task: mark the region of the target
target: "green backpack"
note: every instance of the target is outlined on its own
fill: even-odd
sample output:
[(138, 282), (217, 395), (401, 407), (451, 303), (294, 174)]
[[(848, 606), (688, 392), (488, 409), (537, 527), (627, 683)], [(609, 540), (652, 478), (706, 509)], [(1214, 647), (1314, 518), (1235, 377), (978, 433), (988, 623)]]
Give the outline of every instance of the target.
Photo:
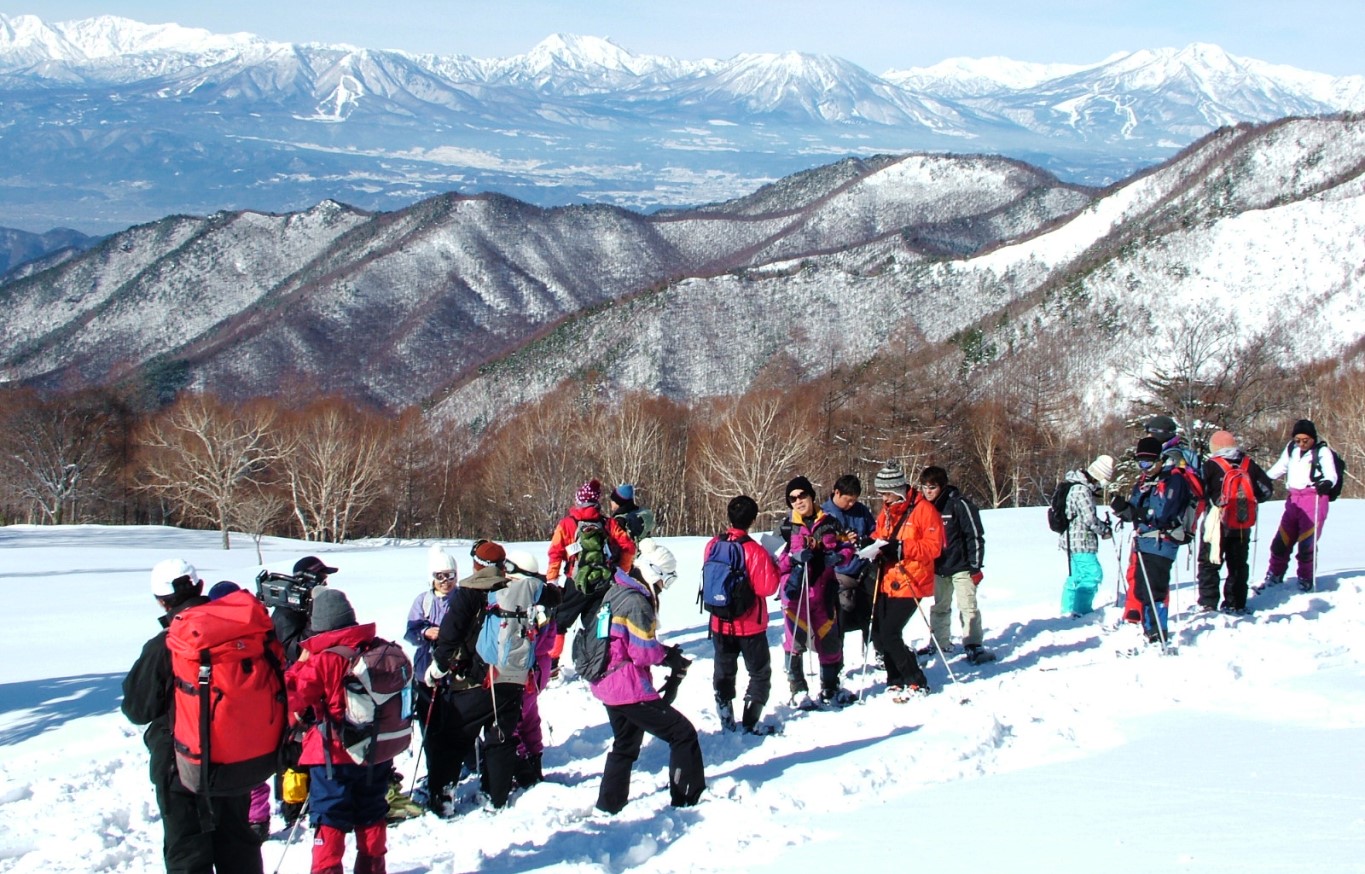
[(611, 583), (615, 561), (604, 524), (600, 521), (578, 520), (576, 532), (576, 542), (579, 547), (572, 576), (575, 585), (583, 594), (591, 594), (604, 588)]

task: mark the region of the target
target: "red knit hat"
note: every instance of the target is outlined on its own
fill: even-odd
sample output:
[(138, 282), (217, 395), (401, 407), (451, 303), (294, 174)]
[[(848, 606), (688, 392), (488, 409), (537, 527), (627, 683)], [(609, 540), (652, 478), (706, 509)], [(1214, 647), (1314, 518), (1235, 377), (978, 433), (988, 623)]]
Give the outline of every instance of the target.
[(592, 479), (579, 486), (576, 492), (575, 497), (576, 502), (580, 505), (586, 506), (599, 504), (601, 499), (602, 489), (602, 484), (596, 479)]

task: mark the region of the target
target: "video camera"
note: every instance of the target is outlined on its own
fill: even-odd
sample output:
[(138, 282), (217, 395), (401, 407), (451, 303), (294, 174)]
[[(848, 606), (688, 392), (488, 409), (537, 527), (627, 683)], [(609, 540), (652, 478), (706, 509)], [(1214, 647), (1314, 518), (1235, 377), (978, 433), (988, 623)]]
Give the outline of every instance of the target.
[(258, 574), (256, 580), (258, 597), (268, 608), (285, 607), (307, 613), (311, 592), (317, 585), (325, 585), (325, 579), (312, 574), (290, 575), (264, 570)]

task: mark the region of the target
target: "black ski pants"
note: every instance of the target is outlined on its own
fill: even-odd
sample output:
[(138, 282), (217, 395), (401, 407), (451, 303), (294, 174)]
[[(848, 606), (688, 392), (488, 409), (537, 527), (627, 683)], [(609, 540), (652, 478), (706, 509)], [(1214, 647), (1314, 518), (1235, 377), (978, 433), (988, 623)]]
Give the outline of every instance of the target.
[(770, 696), (772, 670), (771, 653), (766, 633), (746, 636), (714, 634), (712, 639), (714, 654), (713, 687), (718, 701), (732, 701), (736, 693), (738, 662), (742, 656), (748, 676), (748, 685), (744, 696), (747, 708), (751, 705), (756, 705), (756, 711), (761, 711)]
[[(1222, 606), (1240, 610), (1245, 609), (1248, 594), (1250, 537), (1250, 529), (1236, 530), (1223, 527), (1220, 534), (1222, 564), (1227, 570), (1227, 578), (1222, 590)], [(1200, 549), (1198, 567), (1199, 604), (1203, 607), (1214, 608), (1220, 606), (1219, 597), (1220, 566), (1210, 562), (1211, 546), (1208, 542), (1203, 542)]]
[[(211, 874), (215, 871), (245, 874), (261, 874), (263, 867), (260, 842), (248, 824), (249, 792), (236, 796), (203, 799), (187, 790), (172, 771), (154, 786), (164, 828), (163, 855), (167, 874)], [(203, 822), (204, 815), (211, 817), (211, 823)]]
[(628, 802), (630, 774), (641, 749), (644, 734), (648, 733), (668, 743), (670, 751), (669, 776), (671, 805), (679, 807), (696, 805), (705, 786), (704, 769), (700, 743), (694, 726), (676, 709), (660, 700), (656, 699), (627, 705), (607, 705), (606, 710), (614, 737), (613, 745), (607, 757), (596, 807), (608, 813), (618, 813)]
[(906, 645), (903, 636), (905, 627), (919, 605), (919, 600), (911, 597), (896, 598), (879, 595), (874, 605), (872, 621), (872, 635), (878, 651), (882, 653), (886, 668), (888, 686), (903, 686), (914, 685), (927, 690), (928, 682), (918, 662), (915, 652)]
[(452, 691), (444, 687), (440, 690), (423, 742), (428, 764), (429, 807), (440, 814), (445, 800), (445, 792), (459, 781), (460, 766), (478, 742), (480, 731), (484, 733), (483, 759), (484, 787), (494, 807), (504, 807), (511, 790), (517, 761), (515, 730), (520, 720), (522, 699), (522, 684), (496, 683), (491, 687)]

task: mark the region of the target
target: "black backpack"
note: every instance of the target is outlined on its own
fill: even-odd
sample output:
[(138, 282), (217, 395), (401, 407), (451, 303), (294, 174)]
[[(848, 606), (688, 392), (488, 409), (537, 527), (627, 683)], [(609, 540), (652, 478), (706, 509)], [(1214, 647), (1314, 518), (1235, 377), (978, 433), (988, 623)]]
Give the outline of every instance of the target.
[(575, 670), (582, 678), (591, 683), (599, 681), (606, 675), (609, 662), (609, 649), (612, 618), (610, 605), (603, 600), (596, 611), (585, 619), (584, 626), (577, 631), (571, 649), (572, 660)]
[(1314, 446), (1311, 467), (1311, 479), (1316, 484), (1322, 477), (1322, 469), (1319, 454), (1320, 450), (1325, 449), (1330, 453), (1334, 462), (1337, 474), (1336, 481), (1327, 493), (1329, 503), (1335, 501), (1340, 496), (1345, 480), (1346, 466), (1343, 458), (1324, 441), (1320, 441)]
[(755, 595), (745, 564), (743, 544), (751, 539), (745, 536), (737, 540), (717, 539), (702, 568), (699, 598), (704, 609), (722, 621), (732, 622), (746, 615), (753, 607)]
[(1061, 481), (1054, 489), (1051, 495), (1047, 512), (1047, 520), (1050, 530), (1057, 533), (1064, 533), (1068, 530), (1071, 520), (1066, 511), (1067, 500), (1071, 487), (1076, 484), (1067, 481)]

